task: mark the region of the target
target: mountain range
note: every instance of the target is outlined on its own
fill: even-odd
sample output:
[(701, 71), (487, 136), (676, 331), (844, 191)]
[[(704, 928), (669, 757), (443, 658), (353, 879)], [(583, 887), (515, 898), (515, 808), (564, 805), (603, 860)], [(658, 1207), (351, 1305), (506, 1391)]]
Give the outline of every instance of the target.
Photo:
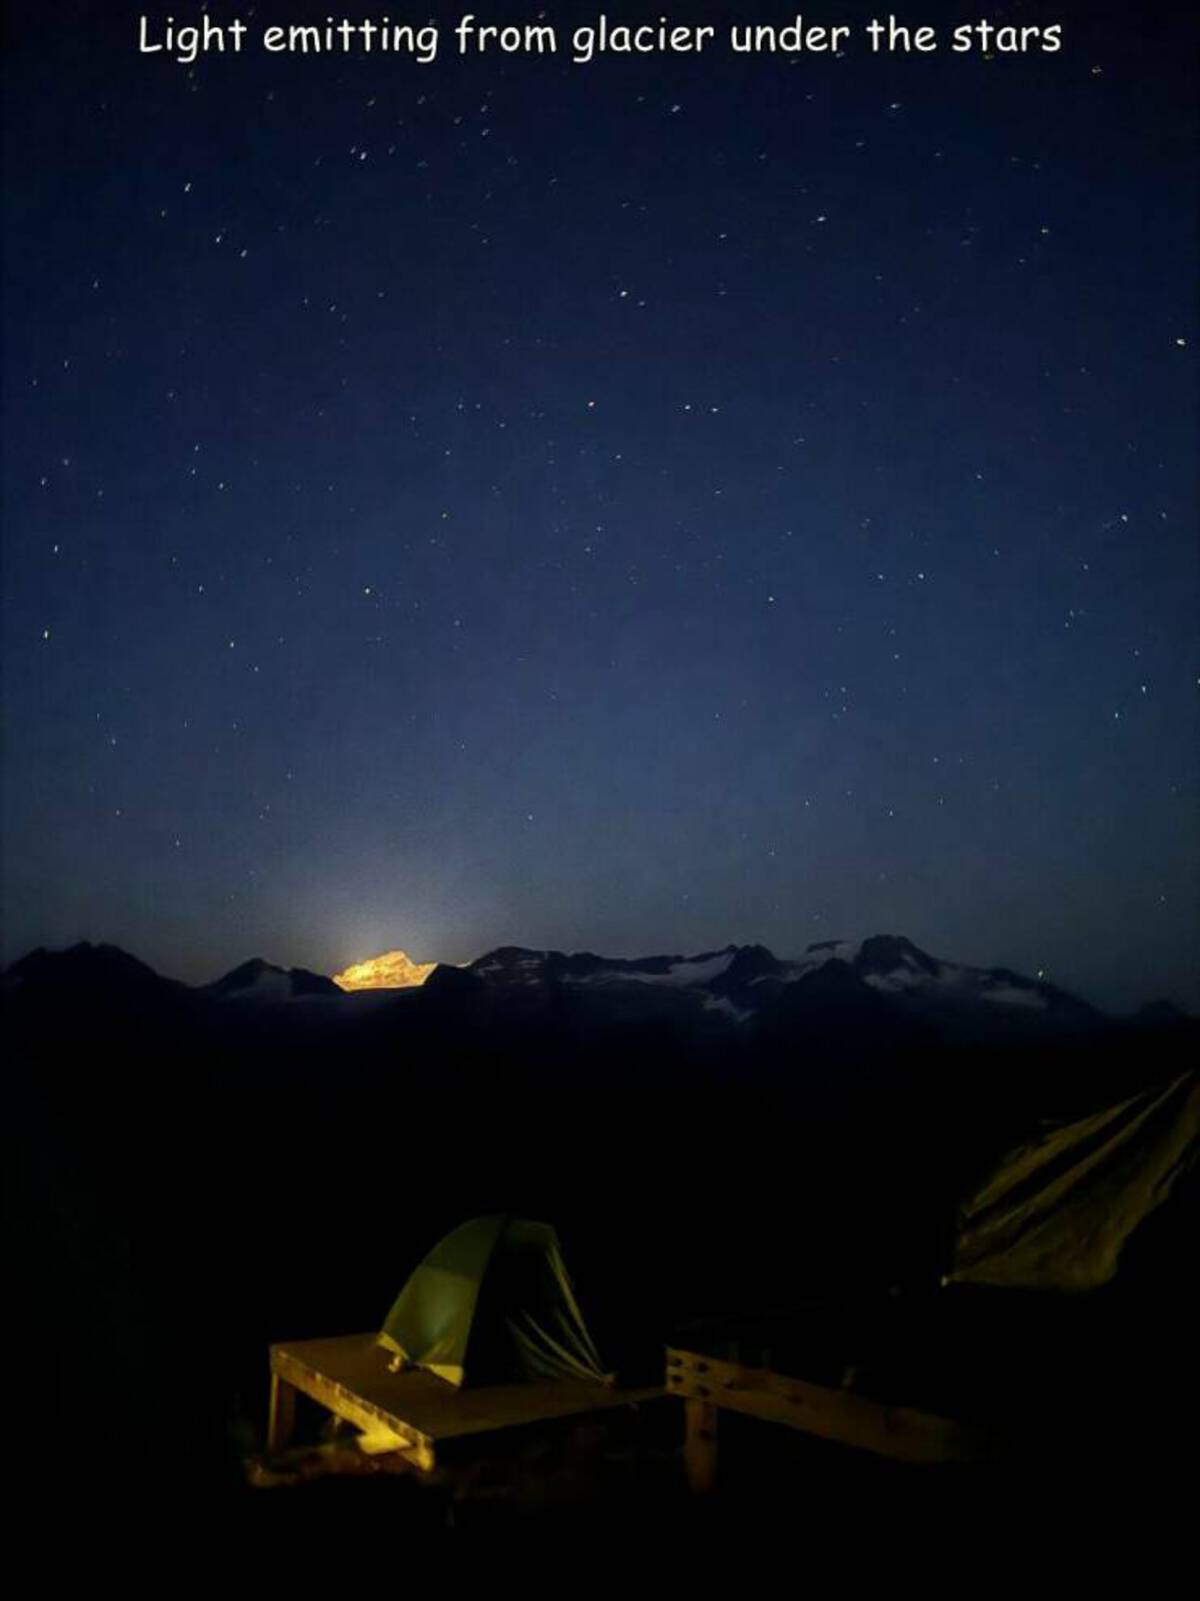
[[(328, 1023), (401, 1008), (528, 1017), (547, 1011), (574, 1016), (591, 1026), (677, 1023), (695, 1033), (842, 1033), (909, 1036), (920, 1033), (952, 1042), (1049, 1038), (1086, 1033), (1113, 1023), (1093, 1006), (1046, 981), (1003, 968), (983, 968), (934, 957), (903, 936), (879, 935), (859, 940), (812, 943), (799, 958), (782, 959), (760, 944), (732, 945), (695, 954), (664, 954), (631, 959), (512, 946), (496, 948), (465, 966), (415, 965), (400, 952), (388, 953), (379, 970), (409, 980), (399, 987), (349, 991), (327, 976), (254, 958), (207, 985), (191, 987), (166, 978), (117, 947), (82, 944), (62, 952), (34, 951), (7, 969), (3, 987), (10, 997), (109, 1002), (124, 1009), (197, 1008), (262, 1016), (299, 1008), (293, 1021), (319, 1015)], [(1166, 1027), (1181, 1022), (1181, 1014), (1162, 1002), (1140, 1014), (1145, 1026)]]

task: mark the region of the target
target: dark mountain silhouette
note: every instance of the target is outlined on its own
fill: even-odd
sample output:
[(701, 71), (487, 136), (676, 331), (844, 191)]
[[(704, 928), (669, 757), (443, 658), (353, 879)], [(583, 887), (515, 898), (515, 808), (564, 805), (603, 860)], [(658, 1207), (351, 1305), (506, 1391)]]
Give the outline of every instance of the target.
[[(731, 945), (693, 955), (663, 954), (631, 959), (507, 946), (490, 951), (464, 968), (438, 966), (422, 988), (348, 996), (328, 977), (300, 968), (285, 969), (259, 957), (238, 966), (214, 982), (196, 989), (162, 977), (144, 963), (112, 946), (79, 945), (63, 952), (35, 951), (7, 970), (4, 989), (23, 1006), (58, 998), (89, 1008), (154, 1012), (228, 1002), (255, 1003), (259, 1009), (279, 1008), (284, 1002), (321, 1000), (325, 1028), (340, 1017), (359, 1026), (369, 1008), (405, 1018), (461, 1008), (528, 1020), (546, 1014), (627, 1028), (641, 1021), (692, 1033), (740, 1034), (778, 1043), (791, 1031), (809, 1047), (823, 1035), (866, 1048), (889, 1039), (906, 1045), (920, 1038), (979, 1043), (1053, 1038), (1103, 1029), (1107, 1020), (1090, 1005), (1048, 983), (1002, 968), (977, 968), (931, 956), (905, 937), (881, 935), (858, 942), (828, 941), (811, 944), (798, 960), (781, 959), (763, 945)], [(1140, 1016), (1144, 1025), (1169, 1026), (1182, 1020), (1161, 1006)]]
[(329, 978), (301, 968), (283, 969), (258, 957), (240, 965), (206, 988), (206, 993), (217, 998), (254, 1000), (267, 1003), (313, 996), (340, 997), (344, 992)]
[(859, 942), (827, 941), (810, 946), (799, 960), (783, 960), (762, 945), (732, 945), (694, 955), (658, 955), (631, 960), (506, 946), (479, 957), (467, 970), (483, 983), (493, 1000), (529, 1012), (544, 1004), (584, 1008), (590, 1017), (673, 1017), (690, 1028), (749, 1028), (774, 1037), (802, 1020), (806, 1041), (822, 1031), (846, 1031), (864, 1044), (893, 1035), (904, 1042), (924, 1036), (966, 1041), (1042, 1038), (1084, 1032), (1104, 1026), (1104, 1017), (1085, 1002), (1040, 979), (1032, 979), (1003, 968), (982, 969), (933, 957), (902, 936), (878, 936)]
[(145, 963), (113, 945), (82, 942), (65, 950), (53, 952), (39, 947), (9, 967), (4, 976), (5, 991), (27, 997), (65, 992), (111, 1003), (157, 1000), (171, 994), (182, 994), (187, 987), (161, 976)]
[(1188, 1021), (1188, 1014), (1170, 1000), (1161, 999), (1145, 1004), (1134, 1013), (1130, 1021), (1133, 1025), (1151, 1028), (1167, 1027), (1172, 1028)]

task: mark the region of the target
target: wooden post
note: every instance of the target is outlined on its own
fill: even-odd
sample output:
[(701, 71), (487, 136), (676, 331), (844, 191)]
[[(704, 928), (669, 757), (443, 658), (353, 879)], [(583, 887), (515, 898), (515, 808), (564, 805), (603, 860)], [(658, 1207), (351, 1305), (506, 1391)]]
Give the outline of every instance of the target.
[(283, 1450), (289, 1445), (294, 1431), (297, 1390), (274, 1370), (271, 1375), (270, 1397), (267, 1436), (267, 1449), (271, 1452)]
[(709, 1494), (715, 1490), (717, 1470), (717, 1407), (709, 1400), (690, 1398), (685, 1403), (686, 1419), (685, 1466), (689, 1487), (694, 1494)]

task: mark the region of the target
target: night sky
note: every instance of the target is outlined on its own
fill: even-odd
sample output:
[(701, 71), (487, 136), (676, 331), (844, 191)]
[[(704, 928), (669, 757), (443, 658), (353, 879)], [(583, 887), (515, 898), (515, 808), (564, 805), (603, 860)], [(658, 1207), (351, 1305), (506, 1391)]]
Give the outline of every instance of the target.
[[(458, 59), (449, 36), (429, 66), (401, 56), (209, 56), (188, 67), (137, 51), (137, 15), (195, 22), (198, 6), (7, 3), (4, 358), (4, 958), (84, 938), (117, 942), (172, 976), (204, 982), (252, 954), (328, 972), (396, 945), (422, 960), (465, 961), (502, 942), (638, 955), (758, 940), (789, 956), (816, 940), (894, 931), (949, 959), (1018, 966), (1119, 1010), (1161, 995), (1200, 1005), (1195, 135), (1195, 30), (1184, 5), (911, 6), (906, 21), (1064, 22), (1061, 53), (873, 58), (859, 36), (843, 56), (731, 56)], [(341, 15), (426, 23), (428, 12), (271, 2), (208, 9), (251, 26)], [(861, 23), (874, 8), (843, 3), (810, 20)], [(674, 5), (671, 20), (719, 22), (721, 8)], [(479, 7), (484, 20), (533, 21), (539, 9)], [(763, 4), (738, 19), (789, 22), (796, 9)], [(546, 5), (562, 28), (604, 8)], [(654, 20), (666, 7), (609, 9), (620, 20)]]

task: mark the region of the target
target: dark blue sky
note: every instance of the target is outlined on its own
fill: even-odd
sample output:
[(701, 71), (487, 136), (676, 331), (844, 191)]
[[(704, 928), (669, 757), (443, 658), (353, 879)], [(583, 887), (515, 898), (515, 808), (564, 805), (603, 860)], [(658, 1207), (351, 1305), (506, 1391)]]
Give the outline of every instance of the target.
[[(81, 938), (116, 940), (170, 974), (203, 981), (253, 953), (328, 971), (398, 944), (420, 959), (465, 960), (502, 941), (632, 954), (761, 939), (784, 955), (831, 936), (901, 931), (940, 955), (1037, 971), (1114, 1008), (1162, 994), (1200, 1005), (1195, 138), (1195, 31), (1183, 6), (1129, 4), (985, 7), (995, 21), (1065, 23), (1059, 55), (872, 59), (858, 36), (844, 57), (558, 60), (347, 58), (209, 57), (189, 68), (136, 52), (138, 12), (195, 21), (198, 7), (8, 3), (4, 393), (4, 957)], [(209, 8), (252, 27), (329, 14), (425, 22), (425, 14), (274, 3)], [(896, 14), (937, 24), (977, 15), (939, 2)], [(861, 23), (874, 9), (843, 4), (811, 20)], [(672, 19), (718, 21), (721, 8), (678, 5)], [(795, 9), (764, 5), (739, 17), (788, 21)], [(546, 6), (559, 25), (602, 8)]]

